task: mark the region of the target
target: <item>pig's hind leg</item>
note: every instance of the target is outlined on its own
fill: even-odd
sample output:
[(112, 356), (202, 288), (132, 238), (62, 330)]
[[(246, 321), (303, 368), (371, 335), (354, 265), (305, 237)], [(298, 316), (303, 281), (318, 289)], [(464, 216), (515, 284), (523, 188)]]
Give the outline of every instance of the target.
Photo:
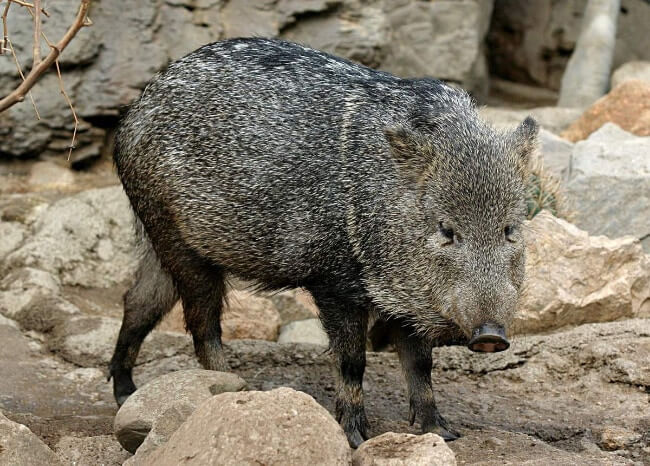
[(110, 365), (110, 375), (113, 379), (113, 391), (117, 404), (121, 406), (136, 389), (135, 385), (132, 379), (132, 371), (141, 345), (146, 336), (150, 333), (166, 313), (168, 313), (178, 300), (178, 295), (172, 279), (169, 273), (162, 269), (159, 261), (150, 244), (145, 243), (145, 250), (136, 273), (136, 278), (134, 283), (124, 296), (124, 315), (115, 350)]
[(220, 266), (202, 263), (198, 257), (195, 260), (183, 267), (182, 273), (177, 274), (176, 284), (182, 301), (186, 326), (192, 335), (196, 355), (200, 363), (205, 369), (219, 371), (230, 371), (224, 354), (222, 344), (222, 332), (220, 320), (226, 291), (225, 272)]
[(356, 448), (368, 438), (368, 431), (369, 425), (366, 417), (363, 399), (362, 382), (366, 361), (365, 349), (367, 329), (368, 313), (362, 308), (328, 296), (323, 298), (315, 293), (314, 298), (319, 308), (321, 320), (330, 340), (330, 348), (336, 361), (337, 369), (336, 416), (338, 421), (342, 426), (351, 447)]
[(433, 343), (417, 335), (407, 326), (401, 327), (396, 324), (392, 339), (398, 351), (400, 361), (407, 380), (409, 403), (409, 422), (413, 426), (416, 416), (420, 419), (422, 431), (436, 433), (448, 442), (461, 437), (458, 433), (451, 429), (446, 421), (439, 412), (435, 402), (431, 379), (432, 361), (432, 351)]

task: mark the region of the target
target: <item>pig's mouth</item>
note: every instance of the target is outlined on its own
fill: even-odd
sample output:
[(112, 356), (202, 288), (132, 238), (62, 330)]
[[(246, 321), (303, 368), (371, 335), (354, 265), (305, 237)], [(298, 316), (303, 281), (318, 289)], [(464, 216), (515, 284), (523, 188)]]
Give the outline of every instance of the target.
[(498, 352), (507, 350), (509, 348), (510, 344), (506, 337), (504, 327), (493, 323), (486, 323), (477, 327), (473, 330), (472, 337), (467, 345), (469, 349), (475, 352)]

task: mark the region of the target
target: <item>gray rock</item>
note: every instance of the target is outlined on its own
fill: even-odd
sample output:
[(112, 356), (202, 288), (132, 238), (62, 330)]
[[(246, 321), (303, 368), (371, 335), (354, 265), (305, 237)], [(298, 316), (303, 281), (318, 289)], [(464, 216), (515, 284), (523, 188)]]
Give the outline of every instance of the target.
[(607, 123), (587, 139), (576, 144), (572, 157), (572, 166), (567, 187), (567, 193), (576, 213), (575, 224), (593, 234), (600, 234), (612, 237), (631, 235), (642, 240), (645, 251), (650, 251), (650, 159), (647, 155), (650, 151), (650, 137), (639, 137), (629, 134), (613, 124)]
[[(121, 324), (121, 320), (97, 316), (84, 316), (80, 315), (69, 319), (54, 328), (48, 344), (50, 350), (55, 352), (65, 360), (83, 367), (106, 367), (113, 352)], [(145, 341), (137, 362), (149, 361), (172, 356), (185, 348), (189, 343), (189, 337), (177, 333), (153, 331)]]
[(0, 464), (10, 466), (37, 465), (63, 465), (52, 450), (51, 450), (27, 427), (23, 425), (9, 420), (0, 412)]
[(0, 221), (0, 238), (3, 238), (0, 242), (0, 261), (8, 254), (17, 248), (22, 242), (25, 236), (26, 230), (23, 226), (16, 222), (4, 222)]
[(134, 236), (132, 228), (132, 216), (127, 199), (120, 186), (90, 190), (59, 200), (37, 214), (32, 230), (32, 234), (21, 247), (9, 254), (5, 259), (7, 267), (34, 267), (54, 274), (66, 285), (79, 285), (87, 287), (108, 287), (122, 282), (130, 278), (134, 272), (136, 264), (134, 250)]
[(174, 433), (167, 443), (142, 459), (137, 455), (126, 464), (166, 466), (182, 463), (189, 465), (218, 464), (222, 465), (259, 464), (296, 464), (345, 465), (350, 463), (350, 449), (342, 429), (326, 410), (307, 394), (288, 388), (280, 388), (266, 392), (225, 393), (211, 398), (200, 406)]
[(381, 62), (381, 68), (401, 76), (431, 76), (446, 80), (457, 82), (477, 94), (486, 94), (488, 76), (482, 46), (487, 30), (487, 19), (491, 16), (493, 1), (431, 2), (408, 1), (410, 2), (384, 2), (389, 30), (386, 58)]
[(571, 158), (574, 144), (544, 129), (539, 132), (540, 148), (543, 159), (544, 168), (548, 170), (562, 180), (567, 180), (571, 167)]
[(454, 453), (445, 443), (444, 439), (437, 435), (432, 433), (417, 435), (402, 433), (387, 432), (364, 442), (354, 453), (352, 459), (352, 465), (358, 466), (453, 466), (457, 464)]
[(325, 332), (319, 319), (312, 318), (303, 320), (295, 321), (285, 325), (281, 328), (278, 343), (305, 343), (325, 346), (329, 345), (329, 340), (327, 335)]
[[(328, 0), (253, 2), (238, 0), (158, 0), (147, 2), (127, 0), (119, 2), (94, 1), (90, 14), (94, 26), (81, 30), (62, 55), (63, 81), (82, 123), (78, 138), (78, 157), (85, 164), (96, 155), (104, 144), (104, 129), (92, 128), (86, 120), (102, 119), (102, 127), (114, 125), (122, 107), (135, 99), (152, 76), (169, 62), (186, 54), (202, 45), (219, 39), (252, 35), (282, 37), (305, 43), (365, 64), (407, 76), (424, 75), (438, 77), (460, 83), (477, 94), (486, 94), (488, 81), (488, 70), (482, 43), (488, 29), (493, 0), (468, 0), (452, 2), (422, 2), (418, 0)], [(73, 120), (67, 104), (58, 91), (57, 75), (49, 71), (32, 91), (42, 118), (37, 120), (28, 98), (0, 116), (0, 151), (19, 157), (49, 151), (60, 154), (67, 151)], [(31, 62), (31, 18), (15, 7), (10, 14), (10, 34), (24, 69), (29, 69)], [(50, 18), (43, 19), (49, 38), (58, 38), (76, 12), (78, 0), (61, 0), (48, 7)], [(0, 95), (5, 95), (20, 82), (13, 63), (3, 59), (0, 63)]]
[(625, 81), (630, 79), (641, 80), (646, 82), (650, 82), (650, 61), (631, 61), (633, 62), (628, 62), (616, 69), (612, 75), (611, 82), (611, 87), (613, 88)]
[(555, 134), (559, 134), (572, 123), (579, 118), (582, 113), (581, 109), (556, 107), (542, 107), (527, 109), (517, 109), (490, 107), (482, 107), (480, 111), (481, 116), (498, 127), (513, 128), (527, 116), (531, 116), (537, 120), (541, 127)]
[(21, 268), (11, 272), (0, 283), (0, 314), (19, 322), (24, 329), (46, 332), (80, 312), (78, 308), (60, 296), (60, 283), (53, 275), (37, 269)]
[(245, 390), (246, 382), (235, 374), (196, 369), (173, 372), (157, 378), (143, 386), (130, 396), (117, 413), (114, 424), (115, 435), (122, 446), (132, 453), (147, 439), (146, 451), (151, 451), (166, 441), (183, 421), (204, 401), (220, 393)]
[(76, 466), (94, 466), (98, 465), (107, 466), (120, 466), (132, 455), (122, 448), (115, 438), (111, 435), (100, 435), (89, 437), (81, 437), (63, 436), (57, 443), (54, 448), (55, 453), (64, 463)]

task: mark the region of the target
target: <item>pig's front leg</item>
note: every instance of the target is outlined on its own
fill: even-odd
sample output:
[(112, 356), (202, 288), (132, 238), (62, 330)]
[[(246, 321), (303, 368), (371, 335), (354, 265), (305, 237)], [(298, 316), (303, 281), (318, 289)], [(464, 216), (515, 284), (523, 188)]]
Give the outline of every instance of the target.
[(413, 330), (403, 326), (394, 335), (393, 341), (396, 346), (406, 379), (408, 388), (409, 404), (409, 421), (412, 426), (417, 416), (420, 421), (423, 433), (432, 432), (437, 434), (447, 441), (455, 440), (461, 436), (451, 428), (439, 412), (435, 402), (431, 379), (433, 343), (413, 334)]
[(336, 416), (344, 431), (352, 448), (356, 448), (368, 438), (368, 423), (365, 412), (364, 406), (362, 384), (366, 361), (365, 349), (368, 313), (357, 306), (327, 297), (321, 298), (315, 296), (316, 302), (319, 307), (321, 321), (329, 337), (331, 350), (335, 359), (337, 370)]

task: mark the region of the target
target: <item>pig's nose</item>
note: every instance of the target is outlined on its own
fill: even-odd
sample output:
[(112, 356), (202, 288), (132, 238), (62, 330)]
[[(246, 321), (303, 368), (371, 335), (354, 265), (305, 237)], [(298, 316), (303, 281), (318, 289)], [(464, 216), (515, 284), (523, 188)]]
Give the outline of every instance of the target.
[(505, 335), (505, 330), (502, 326), (492, 323), (485, 323), (473, 329), (472, 337), (467, 345), (469, 349), (476, 352), (498, 352), (506, 350), (509, 348), (510, 344)]

